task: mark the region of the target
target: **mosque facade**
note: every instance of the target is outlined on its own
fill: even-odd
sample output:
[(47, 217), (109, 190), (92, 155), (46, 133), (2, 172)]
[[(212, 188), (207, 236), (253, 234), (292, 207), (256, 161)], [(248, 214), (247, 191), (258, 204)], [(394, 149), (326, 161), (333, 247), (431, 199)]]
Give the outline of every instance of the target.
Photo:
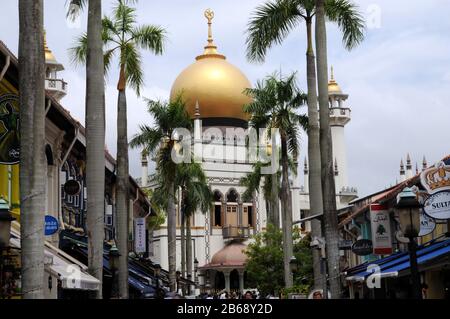
[[(194, 122), (192, 143), (196, 160), (201, 162), (210, 187), (214, 194), (213, 208), (210, 213), (204, 214), (199, 211), (191, 218), (193, 257), (193, 263), (198, 261), (198, 272), (186, 276), (198, 280), (200, 286), (218, 290), (222, 289), (242, 291), (245, 287), (245, 265), (246, 257), (243, 251), (253, 235), (264, 230), (267, 224), (266, 205), (262, 192), (258, 192), (251, 202), (243, 200), (244, 187), (240, 185), (240, 180), (253, 170), (254, 161), (249, 157), (244, 134), (248, 127), (248, 115), (243, 110), (243, 106), (252, 100), (242, 92), (252, 85), (243, 72), (229, 62), (219, 51), (213, 40), (212, 31), (212, 22), (214, 15), (210, 10), (204, 13), (208, 21), (208, 41), (203, 53), (195, 58), (195, 62), (182, 71), (173, 84), (171, 92), (171, 100), (182, 94), (187, 110)], [(330, 122), (332, 131), (337, 204), (339, 208), (347, 207), (350, 201), (357, 197), (357, 190), (350, 186), (348, 179), (345, 136), (345, 126), (351, 121), (351, 109), (345, 104), (349, 96), (343, 92), (332, 75), (329, 83), (330, 103)], [(309, 212), (308, 163), (306, 158), (302, 169), (296, 177), (292, 176), (290, 182), (292, 196), (293, 218), (297, 222)], [(168, 254), (167, 225), (163, 225), (152, 233), (150, 247), (152, 261), (160, 264), (163, 269), (168, 269)], [(148, 159), (143, 156), (141, 186), (151, 188), (157, 185), (148, 185)], [(177, 230), (177, 270), (181, 270), (181, 231), (178, 224)], [(182, 220), (178, 213), (178, 223)]]

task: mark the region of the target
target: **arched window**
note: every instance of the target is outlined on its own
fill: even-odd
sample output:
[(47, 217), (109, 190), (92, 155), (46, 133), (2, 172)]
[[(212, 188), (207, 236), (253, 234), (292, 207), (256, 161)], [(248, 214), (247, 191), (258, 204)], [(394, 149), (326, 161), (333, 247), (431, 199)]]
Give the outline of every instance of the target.
[(213, 195), (214, 205), (214, 211), (212, 220), (213, 224), (213, 226), (218, 227), (222, 227), (223, 225), (223, 221), (222, 206), (223, 196), (221, 192), (216, 190)]
[(227, 203), (237, 203), (239, 198), (239, 196), (237, 192), (235, 191), (237, 190), (232, 189), (232, 191), (231, 189), (227, 195)]

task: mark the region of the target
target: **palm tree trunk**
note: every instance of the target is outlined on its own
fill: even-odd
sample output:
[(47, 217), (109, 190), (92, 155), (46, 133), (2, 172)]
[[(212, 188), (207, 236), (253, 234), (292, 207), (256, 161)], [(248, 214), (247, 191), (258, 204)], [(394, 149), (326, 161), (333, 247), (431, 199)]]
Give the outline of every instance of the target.
[[(186, 220), (186, 264), (187, 274), (186, 276), (188, 280), (192, 280), (192, 267), (193, 263), (192, 254), (192, 245), (191, 224), (191, 217), (187, 215)], [(190, 293), (190, 286), (188, 290), (188, 293)]]
[(322, 177), (323, 200), (324, 216), (324, 228), (326, 244), (326, 249), (330, 292), (332, 298), (340, 298), (340, 292), (339, 252), (338, 245), (339, 239), (334, 176), (331, 133), (329, 121), (328, 80), (327, 49), (327, 43), (325, 19), (324, 0), (316, 0), (316, 39), (318, 80), (320, 115), (320, 137), (321, 155)]
[(45, 136), (45, 68), (43, 36), (43, 0), (19, 0), (20, 31), (19, 40), (19, 80), (20, 102), (20, 171), (21, 223), (22, 290), (24, 299), (44, 299), (44, 294), (44, 216), (46, 165), (44, 154)]
[(279, 207), (280, 209), (279, 200), (279, 189), (278, 176), (278, 172), (274, 173), (276, 174), (272, 174), (272, 190), (271, 207), (272, 211), (271, 212), (273, 220), (273, 224), (278, 230), (280, 227), (280, 212)]
[(117, 237), (118, 240), (117, 245), (120, 255), (118, 268), (119, 290), (119, 297), (122, 299), (128, 299), (128, 247), (129, 227), (128, 223), (129, 219), (129, 170), (128, 149), (127, 126), (127, 106), (125, 84), (125, 76), (124, 65), (121, 66), (120, 77), (118, 88), (119, 92), (118, 97), (117, 134), (117, 183), (116, 192), (117, 230), (118, 228)]
[(271, 224), (274, 225), (273, 216), (272, 206), (271, 202), (271, 198), (265, 198), (266, 213), (267, 225)]
[[(316, 214), (323, 212), (323, 198), (322, 193), (321, 170), (320, 139), (318, 105), (316, 84), (317, 86), (316, 68), (312, 36), (312, 19), (306, 19), (308, 48), (307, 49), (307, 80), (308, 94), (307, 98), (309, 126), (308, 127), (308, 143), (309, 181), (309, 198), (310, 206), (309, 215)], [(313, 249), (313, 259), (314, 285), (316, 289), (324, 287), (325, 277), (320, 270), (321, 257), (319, 249)], [(319, 220), (313, 220), (311, 223), (311, 233), (312, 237), (321, 237), (321, 224)]]
[(283, 247), (284, 275), (286, 288), (291, 288), (293, 285), (293, 279), (290, 267), (290, 261), (293, 255), (292, 221), (292, 198), (289, 184), (288, 159), (287, 138), (284, 132), (281, 132), (281, 147), (282, 175), (281, 198), (282, 225), (283, 233)]
[(181, 246), (181, 271), (183, 278), (186, 274), (186, 226), (185, 228), (186, 223), (186, 219), (183, 212), (180, 211), (181, 216), (181, 226), (180, 224), (181, 240), (180, 242)]
[[(87, 49), (86, 76), (86, 169), (87, 195), (87, 222), (88, 244), (88, 270), (91, 275), (103, 282), (103, 254), (104, 232), (105, 164), (105, 155), (103, 146), (105, 143), (105, 113), (104, 72), (103, 52), (102, 43), (102, 23), (101, 0), (89, 0), (88, 27), (87, 36), (88, 40)], [(96, 294), (96, 298), (102, 299), (102, 284)]]
[(172, 292), (176, 291), (176, 212), (174, 200), (174, 187), (173, 182), (169, 185), (170, 193), (167, 195), (169, 196), (168, 205), (168, 215), (167, 222), (168, 228), (167, 226), (168, 234), (168, 255), (169, 273), (170, 289)]

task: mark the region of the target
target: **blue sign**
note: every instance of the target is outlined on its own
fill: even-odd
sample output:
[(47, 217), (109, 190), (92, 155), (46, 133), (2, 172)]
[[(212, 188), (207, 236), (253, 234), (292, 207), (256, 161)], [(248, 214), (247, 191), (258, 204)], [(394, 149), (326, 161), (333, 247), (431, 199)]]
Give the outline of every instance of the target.
[(59, 226), (58, 220), (52, 216), (47, 215), (46, 217), (45, 215), (45, 236), (50, 236), (58, 232)]

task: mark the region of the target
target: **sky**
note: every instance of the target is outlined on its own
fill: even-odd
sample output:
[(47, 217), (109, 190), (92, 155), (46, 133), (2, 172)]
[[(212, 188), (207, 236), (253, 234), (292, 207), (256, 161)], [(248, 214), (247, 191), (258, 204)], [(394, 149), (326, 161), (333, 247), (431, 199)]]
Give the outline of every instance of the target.
[[(407, 0), (355, 0), (367, 23), (366, 38), (361, 45), (349, 52), (343, 48), (340, 31), (332, 24), (328, 24), (328, 63), (334, 66), (335, 77), (344, 92), (350, 95), (347, 104), (352, 110), (352, 120), (345, 129), (350, 186), (358, 187), (360, 197), (381, 190), (394, 184), (399, 177), (400, 160), (410, 153), (413, 163), (421, 164), (424, 155), (431, 165), (449, 154), (448, 123), (450, 116), (450, 31), (450, 0), (413, 1)], [(215, 42), (228, 61), (240, 68), (253, 83), (270, 73), (281, 69), (284, 74), (297, 71), (300, 88), (306, 90), (305, 44), (306, 40), (303, 25), (294, 30), (280, 46), (273, 47), (269, 52), (264, 63), (254, 64), (247, 61), (245, 52), (246, 26), (253, 11), (264, 0), (140, 0), (137, 6), (139, 23), (156, 24), (167, 29), (169, 39), (163, 56), (155, 56), (150, 53), (143, 53), (145, 84), (139, 99), (133, 92), (128, 91), (128, 124), (130, 137), (137, 133), (139, 124), (152, 124), (152, 118), (148, 115), (143, 97), (155, 99), (166, 99), (178, 74), (194, 61), (195, 56), (202, 53), (207, 37), (206, 21), (202, 14), (208, 7), (215, 11), (213, 30)], [(74, 45), (74, 38), (86, 30), (86, 14), (76, 23), (69, 23), (65, 17), (65, 0), (45, 0), (45, 24), (48, 45), (65, 68), (61, 75), (69, 84), (69, 92), (61, 103), (83, 124), (84, 122), (85, 69), (71, 63), (68, 49)], [(17, 0), (3, 0), (0, 24), (0, 38), (17, 55), (19, 29)], [(107, 128), (107, 146), (112, 155), (116, 154), (116, 109), (118, 72), (113, 67), (108, 76), (106, 96)], [(140, 177), (140, 158), (138, 149), (129, 152), (131, 176)], [(110, 13), (114, 0), (104, 0), (104, 14)], [(306, 155), (307, 139), (303, 133), (301, 159)]]

